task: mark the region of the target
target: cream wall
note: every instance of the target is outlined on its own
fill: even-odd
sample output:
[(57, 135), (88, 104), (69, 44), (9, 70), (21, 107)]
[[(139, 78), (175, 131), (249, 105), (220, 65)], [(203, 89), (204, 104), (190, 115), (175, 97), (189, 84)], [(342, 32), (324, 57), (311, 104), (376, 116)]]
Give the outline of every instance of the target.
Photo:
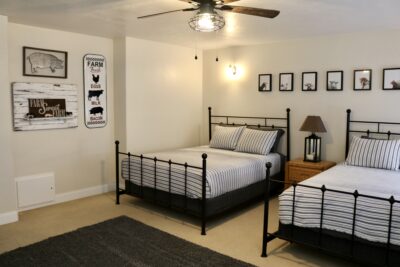
[(131, 38), (126, 38), (126, 129), (127, 147), (131, 153), (142, 153), (173, 148), (193, 146), (200, 143), (202, 112), (202, 57), (200, 53), (200, 60), (194, 61), (194, 49)]
[(114, 40), (114, 91), (114, 96), (115, 116), (114, 114), (115, 128), (114, 130), (115, 134), (115, 139), (120, 141), (120, 147), (121, 151), (126, 151), (126, 100), (126, 42), (126, 38), (122, 38)]
[[(261, 115), (284, 116), (286, 107), (292, 108), (292, 158), (302, 156), (305, 133), (298, 131), (301, 125), (307, 115), (318, 115), (322, 117), (328, 132), (321, 135), (323, 139), (323, 158), (331, 160), (340, 161), (344, 159), (345, 141), (345, 110), (351, 107), (355, 119), (367, 119), (393, 121), (399, 121), (399, 107), (400, 91), (382, 91), (382, 69), (388, 67), (399, 67), (400, 57), (398, 50), (398, 44), (400, 40), (400, 32), (367, 33), (314, 38), (262, 45), (230, 48), (220, 51), (220, 63), (214, 61), (215, 51), (204, 51), (203, 80), (203, 93), (204, 97), (203, 110), (208, 106), (212, 106), (216, 113), (247, 115)], [(369, 68), (373, 69), (372, 91), (357, 92), (353, 91), (353, 70), (360, 68)], [(326, 92), (326, 74), (327, 70), (344, 70), (344, 92)], [(307, 71), (318, 71), (318, 92), (301, 92), (301, 73)], [(279, 75), (282, 72), (294, 72), (295, 92), (278, 92)], [(259, 73), (273, 73), (273, 93), (261, 93), (257, 91)], [(243, 72), (239, 80), (230, 80), (226, 74), (226, 70), (231, 63), (237, 64)], [(203, 142), (206, 142), (206, 113), (203, 111)]]
[[(31, 82), (76, 84), (78, 89), (79, 121), (79, 128), (56, 130), (51, 130), (12, 132), (12, 154), (1, 152), (13, 157), (15, 162), (14, 173), (15, 177), (47, 172), (55, 172), (56, 180), (56, 194), (98, 186), (106, 183), (113, 178), (113, 142), (114, 138), (113, 101), (113, 40), (109, 39), (54, 30), (33, 27), (10, 23), (8, 28), (9, 62), (9, 82)], [(95, 53), (104, 55), (107, 59), (108, 115), (109, 120), (106, 128), (94, 129), (87, 129), (84, 123), (83, 84), (83, 56), (88, 53)], [(68, 51), (68, 79), (60, 79), (29, 77), (22, 76), (22, 46), (27, 46)], [(0, 97), (1, 107), (9, 111), (10, 97)], [(9, 130), (10, 111), (2, 118), (6, 119)], [(3, 91), (9, 92), (11, 86), (7, 83)]]
[(16, 210), (16, 195), (14, 179), (13, 157), (12, 144), (11, 117), (12, 119), (11, 110), (11, 98), (8, 79), (8, 46), (7, 39), (8, 41), (7, 30), (8, 24), (7, 17), (0, 16), (0, 89), (0, 102), (1, 100), (0, 109), (0, 151), (1, 149), (0, 158), (0, 224), (2, 221), (1, 216), (6, 213), (11, 212)]

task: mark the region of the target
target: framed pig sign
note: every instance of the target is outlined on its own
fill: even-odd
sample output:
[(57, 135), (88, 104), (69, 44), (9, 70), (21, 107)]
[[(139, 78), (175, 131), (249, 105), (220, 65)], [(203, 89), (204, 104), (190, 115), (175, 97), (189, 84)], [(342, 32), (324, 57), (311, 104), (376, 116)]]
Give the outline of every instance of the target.
[(85, 114), (85, 125), (89, 128), (98, 128), (105, 127), (107, 123), (107, 99), (106, 60), (104, 56), (95, 54), (86, 54), (83, 59), (84, 69), (84, 92)]

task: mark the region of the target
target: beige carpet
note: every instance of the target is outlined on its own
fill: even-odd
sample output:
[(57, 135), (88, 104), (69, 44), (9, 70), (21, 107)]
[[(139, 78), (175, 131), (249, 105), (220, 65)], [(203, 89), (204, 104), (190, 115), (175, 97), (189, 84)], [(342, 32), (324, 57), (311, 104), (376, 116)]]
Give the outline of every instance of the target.
[[(258, 266), (355, 266), (350, 262), (324, 254), (318, 251), (301, 246), (287, 243), (281, 240), (275, 240), (269, 243), (268, 251), (269, 258), (260, 258), (261, 246), (263, 206), (261, 202), (240, 211), (234, 212), (212, 221), (208, 226), (207, 236), (201, 236), (198, 221), (190, 217), (151, 205), (129, 196), (122, 196), (121, 206), (114, 205), (114, 195), (110, 193), (20, 213), (20, 220), (16, 223), (0, 226), (0, 253), (40, 241), (49, 237), (71, 231), (83, 226), (89, 225), (119, 216), (125, 215), (204, 247)], [(277, 198), (271, 202), (271, 219), (270, 230), (276, 229), (278, 221), (277, 216)]]

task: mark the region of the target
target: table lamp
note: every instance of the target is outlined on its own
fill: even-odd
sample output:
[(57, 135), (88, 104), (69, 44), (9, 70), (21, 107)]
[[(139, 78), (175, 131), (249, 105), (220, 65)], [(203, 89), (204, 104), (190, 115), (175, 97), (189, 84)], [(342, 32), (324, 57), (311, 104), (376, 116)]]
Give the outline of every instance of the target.
[(300, 129), (300, 131), (305, 131), (313, 133), (305, 138), (304, 161), (313, 162), (321, 162), (321, 138), (314, 133), (326, 132), (326, 129), (320, 117), (321, 116), (307, 116), (303, 124)]

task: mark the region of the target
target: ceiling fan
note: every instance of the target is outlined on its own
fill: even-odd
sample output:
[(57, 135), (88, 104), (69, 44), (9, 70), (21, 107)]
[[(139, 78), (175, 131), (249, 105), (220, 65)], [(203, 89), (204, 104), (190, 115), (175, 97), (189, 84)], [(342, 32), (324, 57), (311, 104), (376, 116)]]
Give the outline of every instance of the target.
[(236, 6), (226, 5), (230, 3), (240, 1), (238, 0), (179, 0), (190, 4), (194, 7), (188, 8), (175, 10), (152, 14), (138, 17), (138, 19), (142, 19), (157, 16), (181, 11), (185, 12), (192, 11), (197, 11), (195, 16), (189, 20), (189, 26), (194, 30), (204, 32), (208, 32), (217, 31), (221, 29), (225, 26), (225, 22), (224, 17), (217, 13), (217, 11), (224, 11), (268, 18), (274, 18), (279, 15), (280, 11), (275, 10), (255, 8), (251, 7)]

